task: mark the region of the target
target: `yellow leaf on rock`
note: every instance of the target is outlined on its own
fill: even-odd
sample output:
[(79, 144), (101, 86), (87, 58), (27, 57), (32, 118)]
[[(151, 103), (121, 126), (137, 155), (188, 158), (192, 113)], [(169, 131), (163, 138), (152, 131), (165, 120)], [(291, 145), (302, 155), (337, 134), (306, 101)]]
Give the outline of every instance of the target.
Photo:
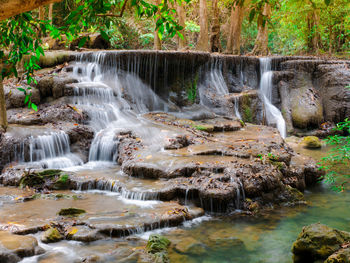
[(72, 228), (71, 229), (68, 233), (69, 235), (73, 235), (77, 233), (78, 231), (78, 229), (74, 227)]

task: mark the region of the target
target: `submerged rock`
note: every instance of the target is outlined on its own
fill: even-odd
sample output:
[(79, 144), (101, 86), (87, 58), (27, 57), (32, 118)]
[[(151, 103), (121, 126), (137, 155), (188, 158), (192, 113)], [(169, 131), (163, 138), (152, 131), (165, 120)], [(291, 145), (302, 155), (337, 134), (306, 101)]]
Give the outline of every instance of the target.
[(86, 211), (82, 209), (74, 208), (67, 208), (65, 209), (61, 209), (58, 214), (58, 215), (63, 216), (72, 216), (74, 217), (79, 215), (82, 214), (86, 213)]
[(308, 137), (304, 137), (301, 143), (303, 144), (305, 148), (313, 149), (317, 148), (321, 148), (322, 146), (321, 142), (319, 138), (315, 136), (306, 136)]
[(297, 239), (293, 244), (292, 249), (293, 254), (293, 259), (295, 263), (308, 262), (314, 262), (318, 260), (324, 260), (334, 253), (340, 249), (342, 244), (350, 241), (350, 232), (340, 231), (319, 223), (317, 223), (304, 227), (302, 231), (299, 235)]
[(20, 261), (24, 257), (29, 257), (43, 252), (38, 245), (37, 241), (34, 237), (30, 236), (25, 236), (15, 235), (5, 231), (0, 231), (0, 263), (15, 263)]
[(162, 236), (154, 234), (150, 236), (148, 242), (146, 246), (146, 252), (150, 254), (154, 257), (154, 261), (152, 262), (159, 263), (168, 263), (169, 261), (168, 252), (168, 248), (170, 245), (170, 241), (166, 238)]

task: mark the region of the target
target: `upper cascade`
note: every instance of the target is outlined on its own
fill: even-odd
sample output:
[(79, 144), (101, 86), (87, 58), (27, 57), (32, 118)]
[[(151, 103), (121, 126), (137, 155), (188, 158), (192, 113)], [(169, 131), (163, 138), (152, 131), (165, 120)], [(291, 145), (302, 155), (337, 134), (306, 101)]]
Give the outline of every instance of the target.
[(276, 126), (280, 133), (282, 138), (286, 138), (286, 124), (281, 112), (277, 107), (272, 104), (272, 90), (273, 86), (272, 82), (273, 72), (271, 69), (271, 58), (265, 57), (267, 58), (259, 58), (260, 62), (261, 77), (260, 84), (260, 95), (264, 104), (266, 121), (270, 125), (276, 125)]

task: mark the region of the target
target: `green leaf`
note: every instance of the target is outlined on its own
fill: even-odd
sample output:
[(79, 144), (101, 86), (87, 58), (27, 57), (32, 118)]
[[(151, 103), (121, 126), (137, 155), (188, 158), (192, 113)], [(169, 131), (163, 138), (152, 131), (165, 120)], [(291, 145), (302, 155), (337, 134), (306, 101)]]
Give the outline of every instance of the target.
[(328, 6), (330, 4), (331, 0), (324, 0), (325, 4)]
[(38, 111), (37, 105), (36, 105), (33, 103), (31, 103), (31, 107), (34, 111)]
[(78, 44), (79, 49), (80, 48), (83, 47), (87, 40), (87, 37), (82, 37), (84, 38), (81, 38)]
[(109, 38), (105, 31), (101, 30), (100, 33), (102, 37), (103, 38), (107, 41), (109, 41)]
[(29, 100), (30, 96), (28, 94), (25, 98), (24, 104), (27, 104)]

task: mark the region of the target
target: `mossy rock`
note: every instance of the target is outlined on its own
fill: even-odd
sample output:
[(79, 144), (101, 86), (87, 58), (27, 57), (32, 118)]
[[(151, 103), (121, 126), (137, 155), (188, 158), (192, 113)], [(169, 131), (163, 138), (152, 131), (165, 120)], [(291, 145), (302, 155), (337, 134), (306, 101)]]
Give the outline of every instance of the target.
[(154, 234), (150, 236), (148, 242), (146, 246), (146, 252), (150, 254), (154, 257), (154, 262), (157, 263), (165, 263), (169, 262), (168, 252), (167, 250), (171, 243), (168, 239), (163, 236)]
[(69, 175), (65, 174), (61, 174), (60, 176), (53, 185), (53, 189), (56, 190), (65, 190), (69, 189), (70, 182), (69, 177)]
[(317, 260), (324, 260), (334, 253), (339, 250), (340, 246), (346, 242), (350, 241), (350, 232), (340, 231), (319, 223), (318, 223), (307, 226), (305, 226), (295, 242), (293, 243), (292, 250), (293, 254), (293, 259), (295, 263), (304, 262), (313, 262)]
[(327, 259), (324, 263), (350, 263), (350, 248), (343, 248), (345, 249), (341, 249), (330, 256)]
[(63, 237), (60, 233), (56, 228), (49, 228), (49, 229), (45, 231), (41, 238), (41, 241), (44, 243), (52, 243), (57, 242), (63, 239)]
[(321, 142), (319, 138), (315, 136), (308, 136), (303, 138), (302, 143), (304, 147), (310, 149), (314, 149), (321, 148), (322, 146)]
[(208, 132), (213, 132), (214, 130), (214, 125), (206, 124), (202, 124), (200, 125), (194, 125), (193, 127), (198, 130)]
[(74, 208), (68, 208), (64, 209), (61, 209), (58, 214), (61, 216), (77, 216), (81, 214), (86, 213), (86, 211), (82, 209)]
[(304, 201), (304, 194), (297, 189), (288, 185), (287, 184), (286, 188), (290, 196), (289, 200), (290, 199), (292, 201)]

